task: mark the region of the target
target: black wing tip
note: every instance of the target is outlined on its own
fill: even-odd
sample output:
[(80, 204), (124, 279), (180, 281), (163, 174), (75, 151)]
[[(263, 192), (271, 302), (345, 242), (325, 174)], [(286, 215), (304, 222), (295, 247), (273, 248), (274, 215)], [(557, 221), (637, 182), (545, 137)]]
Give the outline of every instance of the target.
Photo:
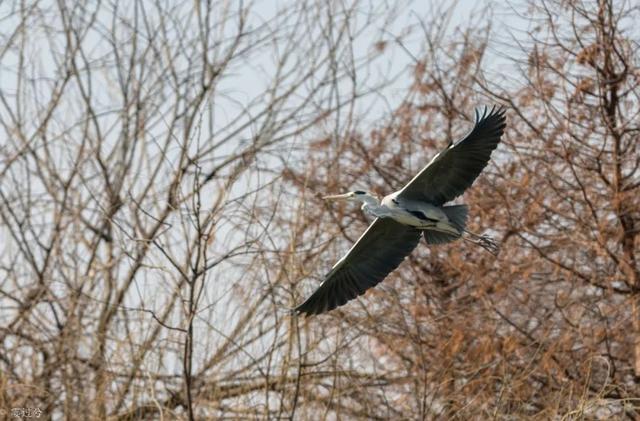
[(476, 124), (480, 123), (480, 122), (494, 118), (498, 120), (502, 120), (504, 122), (506, 119), (506, 106), (499, 104), (493, 104), (489, 111), (489, 106), (485, 105), (482, 109), (482, 113), (481, 115), (478, 108), (476, 108), (475, 113), (475, 120)]
[(364, 294), (366, 290), (360, 291), (351, 297), (339, 297), (317, 301), (311, 301), (312, 296), (302, 303), (294, 308), (290, 308), (289, 310), (293, 315), (307, 317), (327, 313), (346, 304), (352, 300)]
[[(489, 130), (494, 131), (493, 136), (501, 137), (506, 127), (506, 107), (502, 105), (494, 105), (489, 109), (488, 105), (483, 107), (482, 115), (476, 108), (476, 117), (473, 132), (477, 130), (484, 131)], [(488, 136), (488, 133), (484, 134)]]
[(325, 313), (332, 310), (338, 306), (324, 306), (320, 305), (319, 307), (317, 300), (311, 300), (315, 296), (312, 294), (308, 299), (294, 308), (289, 309), (291, 314), (296, 316), (305, 317), (309, 317), (320, 314)]

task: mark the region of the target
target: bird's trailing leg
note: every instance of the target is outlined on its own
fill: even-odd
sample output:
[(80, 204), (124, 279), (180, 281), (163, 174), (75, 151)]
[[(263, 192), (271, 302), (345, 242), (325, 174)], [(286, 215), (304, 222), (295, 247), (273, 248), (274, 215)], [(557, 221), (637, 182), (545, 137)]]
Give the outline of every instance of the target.
[(465, 229), (464, 232), (468, 236), (463, 237), (464, 240), (469, 242), (480, 246), (495, 256), (497, 256), (499, 252), (499, 246), (495, 240), (489, 236), (485, 235), (479, 235)]

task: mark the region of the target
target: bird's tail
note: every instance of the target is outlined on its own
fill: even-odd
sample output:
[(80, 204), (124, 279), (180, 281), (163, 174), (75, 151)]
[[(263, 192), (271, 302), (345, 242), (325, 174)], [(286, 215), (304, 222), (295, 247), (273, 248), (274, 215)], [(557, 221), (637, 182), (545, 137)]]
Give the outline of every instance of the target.
[(423, 231), (423, 236), (428, 244), (445, 244), (456, 240), (460, 238), (465, 234), (464, 240), (480, 246), (495, 256), (499, 254), (499, 246), (495, 240), (488, 236), (475, 234), (467, 230), (466, 226), (468, 214), (468, 209), (466, 205), (454, 205), (450, 206), (445, 206), (442, 208), (449, 221), (441, 221), (437, 223), (435, 229), (427, 229)]
[(443, 211), (449, 220), (458, 230), (461, 235), (466, 226), (468, 215), (468, 207), (465, 205), (453, 205), (441, 207)]
[(441, 221), (436, 224), (436, 229), (428, 229), (423, 231), (423, 236), (428, 244), (442, 244), (454, 241), (460, 238), (465, 230), (468, 214), (468, 207), (465, 205), (453, 205), (441, 207), (443, 211), (446, 215), (449, 221)]

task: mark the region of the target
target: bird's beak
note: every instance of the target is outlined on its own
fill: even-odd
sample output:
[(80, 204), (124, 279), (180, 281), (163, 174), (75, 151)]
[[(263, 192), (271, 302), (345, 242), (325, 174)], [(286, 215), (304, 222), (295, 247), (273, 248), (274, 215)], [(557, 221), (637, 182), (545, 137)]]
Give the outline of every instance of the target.
[(351, 193), (344, 193), (346, 194), (332, 195), (331, 195), (323, 197), (324, 200), (333, 200), (346, 199), (350, 197), (351, 197)]

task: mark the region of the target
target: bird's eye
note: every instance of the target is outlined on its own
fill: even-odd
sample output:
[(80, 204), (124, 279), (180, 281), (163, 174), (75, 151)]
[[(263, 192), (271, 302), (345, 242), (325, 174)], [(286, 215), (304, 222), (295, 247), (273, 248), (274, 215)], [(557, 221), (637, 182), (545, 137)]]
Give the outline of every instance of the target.
[(355, 194), (359, 195), (363, 195), (366, 193), (363, 191), (361, 191), (357, 190), (359, 191), (354, 191)]

